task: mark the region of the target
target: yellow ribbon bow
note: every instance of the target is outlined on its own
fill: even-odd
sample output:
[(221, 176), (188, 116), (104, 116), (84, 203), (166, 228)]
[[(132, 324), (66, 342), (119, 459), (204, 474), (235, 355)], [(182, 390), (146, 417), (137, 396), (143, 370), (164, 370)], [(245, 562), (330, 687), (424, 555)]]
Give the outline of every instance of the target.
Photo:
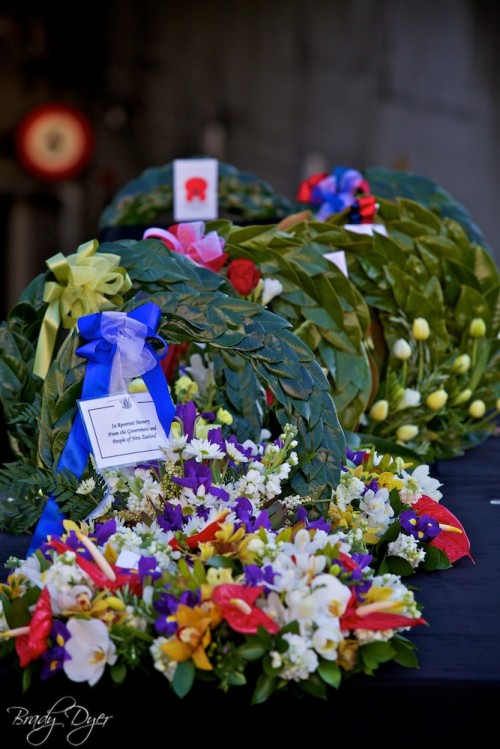
[(92, 240), (79, 246), (76, 253), (65, 257), (62, 253), (58, 253), (45, 262), (57, 281), (46, 281), (44, 288), (43, 300), (49, 304), (43, 319), (36, 350), (33, 368), (33, 373), (44, 379), (52, 360), (57, 334), (61, 325), (68, 330), (72, 329), (81, 316), (115, 308), (123, 303), (122, 294), (132, 289), (132, 283), (125, 269), (119, 266), (120, 256), (108, 253), (96, 253), (99, 244), (97, 240)]

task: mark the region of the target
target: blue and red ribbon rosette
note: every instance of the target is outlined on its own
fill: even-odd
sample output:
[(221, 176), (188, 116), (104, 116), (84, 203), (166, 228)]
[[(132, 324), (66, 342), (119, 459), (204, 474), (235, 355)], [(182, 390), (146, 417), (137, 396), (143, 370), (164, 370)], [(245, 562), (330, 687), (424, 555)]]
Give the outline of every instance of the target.
[(355, 224), (373, 222), (376, 209), (375, 197), (370, 194), (370, 186), (358, 170), (342, 167), (335, 167), (332, 173), (319, 173), (311, 176), (300, 184), (296, 198), (298, 202), (308, 205), (312, 209), (319, 220), (326, 220), (332, 215), (350, 208), (349, 222)]

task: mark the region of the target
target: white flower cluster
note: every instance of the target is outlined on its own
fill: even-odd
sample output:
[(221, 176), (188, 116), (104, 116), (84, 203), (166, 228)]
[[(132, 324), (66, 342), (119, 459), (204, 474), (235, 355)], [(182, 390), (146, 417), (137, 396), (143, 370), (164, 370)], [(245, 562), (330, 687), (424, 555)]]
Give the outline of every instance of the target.
[(410, 535), (400, 534), (395, 541), (388, 544), (388, 555), (401, 557), (410, 563), (413, 568), (417, 568), (421, 562), (425, 561), (425, 550), (419, 547), (416, 539)]

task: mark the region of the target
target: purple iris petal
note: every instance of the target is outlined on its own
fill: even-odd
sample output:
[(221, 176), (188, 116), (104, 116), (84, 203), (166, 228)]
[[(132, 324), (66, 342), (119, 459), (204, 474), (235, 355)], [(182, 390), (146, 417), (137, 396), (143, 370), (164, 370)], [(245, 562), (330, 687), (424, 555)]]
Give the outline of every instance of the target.
[(364, 491), (363, 489), (363, 494), (365, 494), (368, 490), (372, 490), (375, 494), (379, 489), (380, 487), (378, 482), (376, 479), (372, 479), (368, 484), (366, 484)]
[(170, 618), (171, 615), (160, 615), (155, 621), (155, 628), (158, 634), (166, 636), (169, 636), (175, 633), (177, 629), (177, 623), (175, 619)]
[(198, 462), (194, 459), (190, 459), (184, 463), (184, 477), (173, 477), (174, 482), (184, 487), (189, 488), (196, 493), (199, 486), (203, 485), (208, 493), (212, 483), (212, 476), (210, 467)]
[(154, 580), (158, 579), (161, 575), (161, 571), (157, 569), (158, 563), (154, 556), (147, 557), (142, 555), (139, 560), (138, 569), (139, 577), (142, 583), (146, 576), (150, 577)]
[(416, 512), (412, 510), (406, 510), (401, 513), (399, 517), (401, 528), (407, 533), (419, 541), (425, 541), (436, 537), (441, 531), (438, 522), (429, 515), (424, 515), (418, 516)]
[(162, 530), (167, 531), (171, 530), (174, 531), (181, 530), (183, 527), (184, 518), (181, 506), (167, 502), (164, 507), (162, 515), (158, 516), (157, 521)]
[(348, 446), (346, 449), (346, 455), (347, 459), (356, 465), (361, 465), (364, 461), (367, 452), (362, 450), (358, 451), (352, 451)]
[(183, 432), (188, 438), (188, 440), (192, 440), (194, 436), (194, 432), (197, 415), (195, 403), (191, 401), (185, 404), (178, 404), (176, 408), (176, 418), (181, 421), (183, 428)]
[(273, 584), (275, 573), (271, 565), (267, 565), (262, 568), (254, 564), (249, 564), (244, 569), (245, 583), (250, 586), (271, 585)]
[(324, 518), (320, 518), (314, 521), (309, 520), (307, 512), (305, 508), (300, 505), (297, 509), (297, 514), (299, 521), (304, 523), (307, 529), (315, 529), (329, 531), (331, 530), (331, 524), (326, 522)]
[(210, 508), (207, 507), (203, 505), (198, 505), (196, 508), (196, 515), (204, 520), (208, 520), (210, 513)]
[(66, 544), (81, 556), (88, 560), (92, 560), (92, 556), (88, 550), (82, 543), (74, 531), (72, 530), (67, 536), (65, 542)]
[(98, 546), (103, 546), (107, 541), (116, 531), (116, 521), (114, 518), (104, 523), (96, 524), (95, 533)]
[(52, 626), (50, 636), (54, 646), (46, 651), (41, 656), (44, 662), (40, 675), (41, 680), (45, 680), (62, 669), (64, 661), (72, 657), (65, 651), (65, 642), (70, 638), (70, 633), (66, 626), (60, 620), (54, 620)]

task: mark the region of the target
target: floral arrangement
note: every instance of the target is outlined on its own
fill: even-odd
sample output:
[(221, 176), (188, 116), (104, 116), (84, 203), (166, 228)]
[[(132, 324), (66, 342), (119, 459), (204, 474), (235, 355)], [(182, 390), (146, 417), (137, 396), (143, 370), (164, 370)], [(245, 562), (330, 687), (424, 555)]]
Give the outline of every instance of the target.
[[(382, 543), (388, 527), (399, 526), (386, 552), (416, 567), (435, 548), (444, 560), (452, 547), (446, 542), (436, 548), (438, 537), (464, 532), (457, 520), (440, 505), (439, 483), (429, 477), (427, 466), (407, 474), (400, 461), (368, 451), (348, 453), (341, 481), (327, 503), (283, 493), (284, 483), (298, 459), (296, 429), (288, 424), (277, 439), (240, 443), (234, 434), (222, 434), (230, 415), (200, 414), (190, 401), (178, 407), (162, 460), (148, 465), (102, 471), (106, 486), (105, 497), (84, 522), (65, 521), (61, 535), (52, 535), (26, 560), (11, 559), (9, 580), (0, 589), (0, 655), (19, 659), (26, 689), (34, 676), (45, 680), (61, 672), (70, 680), (95, 685), (106, 672), (119, 684), (137, 667), (160, 670), (176, 696), (185, 697), (197, 679), (224, 690), (250, 683), (253, 687), (252, 703), (264, 702), (277, 690), (304, 691), (319, 698), (358, 672), (373, 675), (380, 665), (391, 660), (405, 667), (417, 667), (415, 648), (405, 634), (413, 627), (425, 623), (412, 590), (372, 551)], [(84, 479), (76, 490), (81, 496), (92, 495), (97, 488), (94, 479)], [(390, 510), (387, 498), (396, 490), (401, 512)], [(404, 534), (414, 540), (413, 550), (397, 541)], [(469, 553), (466, 542), (452, 560)], [(131, 384), (132, 389), (144, 387), (140, 379)]]

